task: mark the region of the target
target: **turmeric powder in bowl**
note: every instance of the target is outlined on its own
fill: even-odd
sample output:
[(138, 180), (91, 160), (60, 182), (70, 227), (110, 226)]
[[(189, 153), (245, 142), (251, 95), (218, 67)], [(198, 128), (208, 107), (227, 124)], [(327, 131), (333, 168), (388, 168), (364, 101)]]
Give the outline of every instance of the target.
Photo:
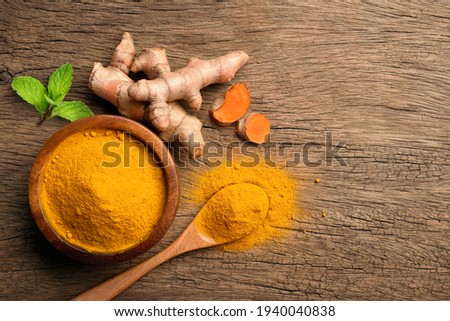
[(55, 233), (67, 243), (90, 253), (109, 254), (120, 253), (137, 245), (147, 238), (158, 222), (163, 212), (166, 201), (166, 184), (163, 171), (156, 163), (145, 146), (122, 131), (103, 129), (76, 132), (65, 139), (52, 151), (42, 170), (43, 177), (40, 201), (44, 216)]

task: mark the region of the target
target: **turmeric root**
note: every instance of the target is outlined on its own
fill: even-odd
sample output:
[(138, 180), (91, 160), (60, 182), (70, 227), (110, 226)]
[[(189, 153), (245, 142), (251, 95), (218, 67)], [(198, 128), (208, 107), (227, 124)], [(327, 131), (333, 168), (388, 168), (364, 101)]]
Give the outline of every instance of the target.
[[(171, 73), (164, 49), (144, 49), (141, 55), (135, 59), (135, 50), (132, 38), (129, 33), (124, 33), (121, 41), (115, 50), (109, 66), (104, 67), (99, 63), (95, 63), (89, 79), (89, 87), (94, 93), (115, 105), (121, 114), (130, 118), (153, 125), (160, 133), (161, 138), (167, 141), (178, 141), (182, 147), (187, 147), (191, 157), (195, 158), (201, 156), (203, 152), (204, 142), (201, 132), (202, 124), (197, 118), (187, 113), (175, 100), (184, 99), (188, 101), (190, 107), (198, 110), (201, 106), (202, 99), (199, 91), (204, 87), (215, 82), (225, 82), (233, 78), (235, 73), (247, 62), (248, 56), (243, 51), (233, 52), (221, 57), (206, 61), (194, 58), (190, 60), (188, 66)], [(128, 76), (129, 69), (133, 72), (143, 71), (150, 80), (141, 80), (135, 83)]]
[[(128, 77), (128, 72), (132, 66), (135, 53), (135, 49), (132, 37), (129, 33), (124, 33), (121, 41), (115, 50), (109, 66), (104, 67), (99, 63), (95, 63), (89, 79), (89, 86), (91, 91), (113, 104), (118, 110), (123, 115), (138, 121), (151, 124), (151, 122), (148, 117), (148, 104), (134, 100), (128, 96), (128, 87), (134, 83), (132, 79)], [(177, 102), (172, 102), (168, 104), (168, 112), (170, 116), (170, 120), (167, 129), (164, 133), (160, 133), (161, 138), (166, 141), (177, 141), (182, 147), (186, 147), (190, 156), (194, 158), (201, 156), (203, 152), (204, 142), (201, 132), (202, 124), (197, 118), (188, 114)], [(148, 77), (154, 77), (154, 74), (147, 74)], [(159, 61), (154, 65), (158, 65)]]
[(133, 40), (129, 33), (125, 32), (122, 36), (122, 40), (119, 44), (115, 49), (112, 56), (111, 60), (110, 65), (119, 69), (124, 73), (128, 75), (130, 66), (134, 58), (136, 53)]
[(212, 107), (210, 111), (212, 118), (220, 125), (225, 126), (230, 125), (235, 122), (242, 118), (247, 112), (250, 106), (250, 94), (247, 87), (244, 83), (237, 83), (230, 87), (223, 97), (221, 97), (215, 100)]
[(198, 111), (202, 104), (201, 89), (213, 83), (224, 83), (230, 81), (238, 70), (248, 61), (248, 55), (242, 51), (236, 51), (214, 59), (208, 60), (203, 60), (195, 58), (191, 58), (187, 66), (174, 72), (171, 72), (165, 57), (165, 52), (159, 49), (147, 49), (144, 53), (142, 58), (137, 58), (135, 63), (132, 67), (133, 71), (143, 70), (147, 75), (157, 75), (156, 78), (149, 80), (140, 80), (133, 84), (128, 89), (129, 96), (138, 101), (142, 101), (150, 103), (149, 108), (149, 118), (153, 125), (160, 131), (166, 131), (169, 125), (170, 118), (168, 102), (181, 99), (186, 100), (190, 108)]
[(237, 134), (242, 138), (248, 141), (258, 144), (264, 143), (268, 140), (270, 133), (270, 122), (264, 115), (257, 113), (249, 113), (245, 117), (238, 121), (236, 129)]
[[(170, 141), (174, 139), (180, 143), (184, 147), (188, 147), (190, 156), (194, 158), (201, 156), (203, 152), (204, 142), (201, 132), (202, 125), (201, 121), (186, 112), (176, 101), (167, 103), (167, 110), (169, 122), (165, 130), (160, 132), (160, 137), (166, 141)], [(156, 48), (148, 49), (144, 48), (139, 56), (131, 64), (130, 70), (135, 73), (143, 71), (150, 80), (155, 79), (162, 74), (170, 71), (170, 66), (166, 56), (166, 52), (164, 48)], [(148, 120), (156, 127), (158, 118)]]

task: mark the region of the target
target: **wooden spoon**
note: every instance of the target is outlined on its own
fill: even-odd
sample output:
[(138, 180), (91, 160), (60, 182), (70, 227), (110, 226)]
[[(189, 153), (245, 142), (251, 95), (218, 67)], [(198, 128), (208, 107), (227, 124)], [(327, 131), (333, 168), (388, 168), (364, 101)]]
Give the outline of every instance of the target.
[[(251, 233), (263, 222), (267, 214), (268, 204), (268, 199), (266, 194), (262, 189), (255, 185), (246, 183), (240, 183), (227, 186), (214, 194), (197, 215), (193, 221), (177, 239), (163, 251), (132, 268), (129, 269), (85, 292), (72, 299), (73, 300), (111, 300), (122, 292), (146, 274), (161, 264), (180, 254), (195, 250), (214, 246), (231, 242)], [(256, 210), (261, 213), (257, 218), (246, 223), (250, 225), (245, 235), (241, 233), (236, 233), (237, 237), (233, 239), (218, 238), (221, 240), (215, 240), (205, 235), (201, 230), (200, 217), (203, 215), (211, 216), (211, 209), (216, 209), (224, 194), (227, 194), (235, 199), (239, 197), (239, 202), (244, 202), (250, 206), (246, 206), (246, 210)], [(257, 197), (245, 197), (242, 193), (242, 186), (247, 189), (250, 195), (260, 194), (266, 202), (260, 204)], [(239, 222), (235, 220), (233, 224), (239, 225)], [(219, 219), (224, 216), (217, 215)]]

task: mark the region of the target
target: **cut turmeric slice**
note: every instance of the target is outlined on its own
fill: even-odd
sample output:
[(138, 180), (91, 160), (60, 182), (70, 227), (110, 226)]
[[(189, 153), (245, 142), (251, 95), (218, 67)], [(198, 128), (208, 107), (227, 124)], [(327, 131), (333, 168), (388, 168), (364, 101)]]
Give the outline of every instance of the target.
[(246, 140), (257, 144), (261, 144), (267, 141), (269, 137), (270, 133), (270, 122), (264, 115), (257, 113), (250, 113), (240, 120), (237, 124), (236, 133), (242, 138)]
[(228, 126), (242, 118), (247, 112), (249, 108), (250, 104), (250, 93), (247, 87), (244, 83), (238, 83), (231, 86), (227, 91), (224, 96), (219, 98), (215, 100), (211, 108), (210, 112), (212, 117), (219, 125), (224, 126)]

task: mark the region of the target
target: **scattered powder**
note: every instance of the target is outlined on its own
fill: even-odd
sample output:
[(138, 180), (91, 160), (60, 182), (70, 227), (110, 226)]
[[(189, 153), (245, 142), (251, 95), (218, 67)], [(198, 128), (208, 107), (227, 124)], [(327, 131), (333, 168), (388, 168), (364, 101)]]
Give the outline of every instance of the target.
[[(296, 190), (296, 186), (285, 170), (279, 168), (269, 167), (263, 164), (252, 167), (245, 167), (237, 161), (227, 167), (225, 163), (218, 167), (210, 170), (200, 177), (193, 191), (195, 201), (199, 203), (205, 203), (217, 192), (226, 186), (239, 183), (250, 183), (258, 186), (266, 193), (269, 200), (269, 206), (266, 218), (257, 230), (253, 233), (239, 240), (223, 245), (221, 249), (233, 251), (241, 251), (249, 248), (256, 244), (261, 244), (270, 239), (280, 236), (286, 232), (286, 228), (290, 226), (291, 220), (297, 212), (295, 204)], [(253, 198), (252, 193), (247, 193), (243, 197)]]

